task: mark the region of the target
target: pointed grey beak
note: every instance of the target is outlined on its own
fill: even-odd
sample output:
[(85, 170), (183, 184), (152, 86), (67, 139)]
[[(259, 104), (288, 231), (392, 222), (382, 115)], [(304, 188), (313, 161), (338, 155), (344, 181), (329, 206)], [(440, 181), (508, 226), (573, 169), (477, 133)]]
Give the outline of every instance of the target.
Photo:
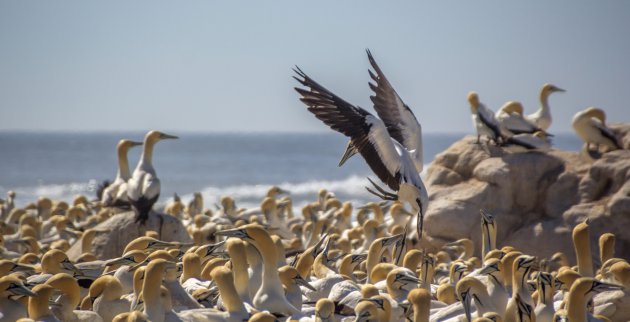
[(316, 291), (315, 287), (313, 286), (307, 281), (300, 276), (298, 274), (294, 279), (296, 283), (297, 284), (305, 287), (309, 289), (309, 290)]
[(32, 297), (37, 297), (37, 294), (36, 294), (24, 286), (24, 285), (13, 283), (9, 288), (8, 290), (12, 293), (16, 295), (20, 295)]
[(161, 136), (160, 134), (160, 139), (178, 139), (180, 138), (176, 136), (163, 133), (162, 134)]
[(105, 262), (105, 266), (110, 267), (108, 266), (121, 265), (126, 265), (135, 264), (135, 262), (131, 261), (125, 257), (121, 257), (117, 258), (108, 260)]
[(238, 229), (234, 229), (219, 231), (214, 234), (218, 236), (233, 237), (242, 239), (246, 239), (248, 236), (245, 230), (237, 228)]
[(350, 140), (347, 145), (343, 155), (340, 161), (339, 162), (338, 167), (340, 167), (349, 159), (354, 155), (358, 153), (358, 151), (354, 145), (353, 146), (352, 140)]
[(472, 321), (471, 308), (471, 297), (468, 291), (466, 291), (460, 295), (462, 300), (462, 304), (463, 304), (467, 321), (470, 322)]

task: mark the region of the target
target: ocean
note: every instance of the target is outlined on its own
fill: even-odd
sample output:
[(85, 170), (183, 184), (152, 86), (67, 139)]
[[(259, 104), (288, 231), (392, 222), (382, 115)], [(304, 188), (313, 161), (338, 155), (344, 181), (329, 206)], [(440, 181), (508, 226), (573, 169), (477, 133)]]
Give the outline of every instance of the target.
[[(206, 208), (212, 209), (222, 195), (234, 196), (238, 207), (257, 206), (271, 184), (290, 191), (296, 207), (315, 200), (319, 188), (325, 188), (335, 193), (341, 200), (360, 204), (377, 198), (366, 192), (364, 187), (370, 184), (365, 177), (372, 175), (362, 157), (357, 155), (340, 168), (337, 164), (345, 148), (347, 141), (345, 137), (336, 133), (307, 134), (303, 133), (172, 133), (180, 136), (180, 140), (167, 140), (157, 143), (154, 152), (154, 166), (161, 181), (161, 194), (158, 206), (165, 204), (177, 192), (185, 203), (191, 199), (194, 192), (202, 192)], [(0, 132), (0, 198), (4, 198), (10, 189), (17, 193), (16, 203), (20, 206), (44, 196), (59, 200), (71, 201), (75, 195), (82, 194), (94, 199), (96, 186), (103, 180), (113, 180), (117, 171), (116, 144), (122, 137), (141, 141), (144, 133), (136, 132), (105, 133), (21, 132)], [(423, 136), (425, 164), (429, 164), (436, 155), (461, 138), (464, 134), (428, 134)], [(577, 152), (581, 147), (581, 140), (573, 134), (559, 134), (554, 137), (554, 147)], [(141, 152), (140, 146), (129, 151), (129, 159), (132, 172)]]

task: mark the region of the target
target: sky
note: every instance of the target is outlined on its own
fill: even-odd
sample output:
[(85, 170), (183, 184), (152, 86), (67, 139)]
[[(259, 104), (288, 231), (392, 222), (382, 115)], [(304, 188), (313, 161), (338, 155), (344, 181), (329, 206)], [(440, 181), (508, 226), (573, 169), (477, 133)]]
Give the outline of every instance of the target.
[(115, 131), (159, 129), (172, 132), (319, 132), (330, 131), (307, 111), (294, 90), (293, 66), (299, 65), (307, 74), (348, 101), (372, 111), (365, 48), (369, 48), (393, 86), (419, 119), (425, 132), (469, 133), (473, 131), (466, 94), (475, 89), (486, 106), (496, 110), (507, 100), (521, 100), (528, 114), (538, 109), (538, 92), (545, 81), (567, 90), (549, 98), (554, 120), (550, 132), (572, 132), (570, 119), (578, 111), (593, 105), (605, 109), (609, 122), (630, 122), (630, 105), (626, 102), (630, 86), (630, 1), (539, 0), (535, 1), (309, 1), (105, 1), (70, 1), (0, 1), (0, 130)]

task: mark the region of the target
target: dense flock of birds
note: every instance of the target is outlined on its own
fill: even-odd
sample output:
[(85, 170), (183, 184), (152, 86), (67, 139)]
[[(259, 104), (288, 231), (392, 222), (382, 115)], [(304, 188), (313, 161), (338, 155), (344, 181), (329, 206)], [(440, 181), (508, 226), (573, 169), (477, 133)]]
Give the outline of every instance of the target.
[[(421, 126), (412, 111), (399, 97), (368, 50), (373, 106), (379, 117), (340, 98), (296, 68), (296, 80), (304, 87), (296, 88), (308, 110), (328, 126), (351, 139), (339, 164), (360, 153), (375, 174), (392, 192), (372, 181), (369, 191), (383, 200), (355, 207), (322, 188), (313, 202), (303, 207), (301, 216), (295, 215), (290, 192), (272, 186), (258, 208), (240, 209), (233, 198), (224, 195), (215, 210), (206, 209), (200, 192), (186, 205), (177, 196), (162, 209), (165, 214), (180, 219), (193, 243), (161, 240), (160, 234), (151, 230), (129, 242), (118, 258), (100, 260), (93, 252), (93, 241), (98, 234), (114, 234), (106, 223), (120, 212), (134, 211), (137, 225), (145, 225), (160, 194), (160, 182), (152, 163), (154, 146), (160, 140), (178, 138), (155, 130), (146, 134), (143, 143), (124, 139), (117, 146), (119, 169), (115, 180), (101, 187), (96, 201), (80, 195), (70, 203), (43, 197), (21, 208), (15, 205), (15, 192), (9, 192), (0, 209), (0, 321), (433, 321), (626, 321), (630, 319), (630, 263), (614, 256), (615, 235), (608, 233), (599, 237), (599, 259), (593, 262), (588, 221), (577, 225), (572, 232), (577, 264), (569, 263), (567, 254), (557, 253), (550, 258), (540, 258), (508, 245), (497, 248), (497, 223), (492, 215), (480, 210), (482, 244), (477, 246), (469, 239), (459, 239), (439, 249), (423, 249), (423, 219), (430, 199), (420, 176), (423, 165)], [(541, 110), (525, 117), (521, 103), (509, 101), (495, 114), (481, 103), (478, 95), (472, 91), (468, 96), (479, 145), (483, 135), (490, 142), (507, 149), (544, 150), (550, 147), (548, 95), (562, 89), (546, 83), (540, 93)], [(621, 144), (606, 124), (603, 110), (590, 108), (576, 114), (572, 125), (590, 150), (591, 143), (606, 150), (621, 149)], [(134, 171), (130, 171), (127, 156), (128, 149), (143, 144), (143, 153)], [(76, 243), (82, 254), (71, 262), (66, 253)]]

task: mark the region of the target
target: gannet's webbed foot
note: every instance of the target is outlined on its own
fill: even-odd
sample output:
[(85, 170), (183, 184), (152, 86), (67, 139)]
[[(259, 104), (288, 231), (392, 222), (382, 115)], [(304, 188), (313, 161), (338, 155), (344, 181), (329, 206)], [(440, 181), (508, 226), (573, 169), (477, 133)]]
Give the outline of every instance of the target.
[(373, 181), (368, 177), (369, 178), (367, 178), (374, 187), (379, 192), (377, 192), (373, 190), (368, 187), (366, 187), (367, 191), (380, 198), (384, 200), (394, 201), (398, 200), (398, 196), (395, 194), (387, 191), (379, 186)]

